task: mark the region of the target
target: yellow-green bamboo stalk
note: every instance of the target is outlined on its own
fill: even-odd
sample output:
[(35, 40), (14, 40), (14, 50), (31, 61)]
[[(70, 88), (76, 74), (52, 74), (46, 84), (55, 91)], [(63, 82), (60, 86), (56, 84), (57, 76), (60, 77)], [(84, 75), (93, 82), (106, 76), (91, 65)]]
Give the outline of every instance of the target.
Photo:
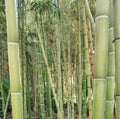
[(23, 119), (23, 105), (22, 88), (21, 79), (20, 62), (19, 50), (18, 37), (18, 24), (17, 13), (16, 0), (5, 0), (6, 12), (7, 29), (8, 45), (8, 55), (9, 65), (10, 81), (11, 98), (12, 102), (12, 111), (13, 119)]
[(109, 29), (109, 0), (97, 0), (96, 3), (96, 8), (95, 29), (95, 68), (94, 81), (93, 98), (93, 115), (92, 113), (93, 119), (104, 119), (105, 117), (105, 108), (106, 90), (106, 85), (107, 69), (108, 63), (107, 65), (108, 57), (108, 47)]
[(116, 119), (120, 119), (120, 62), (119, 64), (120, 60), (120, 26), (119, 28), (120, 24), (120, 9), (119, 4), (120, 6), (120, 0), (114, 0), (114, 13), (113, 11), (114, 15), (114, 33), (115, 39), (114, 37), (115, 49), (115, 85), (116, 83), (115, 88), (116, 89), (115, 92), (116, 90), (115, 95), (115, 99), (116, 113)]
[(108, 50), (108, 65), (107, 80), (107, 85), (106, 100), (106, 119), (114, 119), (114, 97), (115, 81), (115, 57), (114, 46), (113, 42), (114, 38), (113, 27), (113, 0), (110, 0), (110, 19), (109, 34), (109, 41), (108, 45), (109, 43)]

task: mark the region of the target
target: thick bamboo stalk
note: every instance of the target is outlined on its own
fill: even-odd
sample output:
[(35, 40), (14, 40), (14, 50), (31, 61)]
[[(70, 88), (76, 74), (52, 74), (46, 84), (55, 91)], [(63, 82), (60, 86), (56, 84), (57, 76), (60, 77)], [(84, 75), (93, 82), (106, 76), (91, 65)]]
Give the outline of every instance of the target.
[(107, 85), (106, 100), (106, 119), (114, 119), (114, 97), (115, 81), (115, 57), (114, 46), (113, 42), (114, 38), (113, 27), (113, 0), (110, 0), (110, 19), (109, 34), (109, 41), (108, 45), (109, 43), (108, 50), (108, 65), (107, 80)]
[(109, 29), (109, 0), (97, 0), (96, 3), (96, 9), (95, 30), (95, 61), (94, 82), (93, 99), (93, 115), (92, 113), (93, 119), (104, 119), (105, 117), (104, 112), (105, 114), (105, 108), (106, 90), (106, 84), (107, 70), (108, 52), (108, 47)]
[(6, 10), (6, 14), (7, 28), (8, 44), (8, 55), (9, 65), (10, 81), (11, 98), (12, 102), (12, 111), (13, 119), (23, 119), (23, 105), (22, 88), (21, 79), (20, 62), (19, 50), (18, 37), (18, 28), (17, 13), (16, 0), (6, 0), (5, 2)]
[(115, 39), (114, 37), (115, 49), (115, 82), (116, 86), (115, 84), (116, 91), (115, 98), (116, 112), (116, 118), (119, 119), (120, 119), (120, 62), (119, 64), (120, 60), (120, 26), (119, 28), (120, 24), (120, 9), (119, 4), (120, 6), (120, 0), (114, 0), (113, 4), (114, 2), (114, 33)]

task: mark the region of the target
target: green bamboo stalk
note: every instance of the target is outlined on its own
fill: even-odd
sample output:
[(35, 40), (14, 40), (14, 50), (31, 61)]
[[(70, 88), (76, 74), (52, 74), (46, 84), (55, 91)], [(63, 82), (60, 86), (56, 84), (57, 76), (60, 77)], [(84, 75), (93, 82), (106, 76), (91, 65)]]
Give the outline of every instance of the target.
[(25, 10), (25, 5), (24, 1), (18, 1), (18, 15), (19, 21), (18, 22), (18, 26), (20, 30), (19, 31), (20, 46), (21, 52), (20, 50), (22, 59), (21, 61), (21, 65), (22, 73), (21, 71), (22, 75), (23, 89), (23, 102), (24, 110), (23, 108), (24, 114), (24, 119), (27, 119), (27, 111), (26, 96), (26, 91), (27, 93), (26, 86), (27, 85), (26, 78), (26, 58), (25, 54), (26, 50), (25, 41), (25, 20), (26, 18), (24, 8)]
[(92, 112), (93, 119), (104, 119), (105, 117), (105, 107), (106, 89), (106, 83), (107, 71), (108, 51), (108, 47), (109, 29), (109, 0), (97, 0), (96, 3), (96, 9), (95, 30), (95, 68), (94, 81), (93, 98), (93, 114)]
[(90, 64), (89, 53), (88, 38), (88, 29), (87, 31), (88, 27), (87, 29), (87, 24), (85, 10), (83, 9), (84, 10), (83, 13), (83, 18), (84, 22), (83, 20), (84, 32), (84, 43), (85, 57), (85, 64), (86, 62), (85, 68), (86, 74), (87, 78), (86, 76), (87, 80), (87, 87), (86, 85), (88, 92), (88, 105), (89, 115), (89, 119), (92, 119), (92, 102), (91, 95), (92, 97), (91, 90), (91, 75), (92, 77), (91, 73)]
[[(36, 54), (31, 54), (34, 56), (33, 59), (34, 62), (32, 62), (32, 71), (34, 75), (33, 76), (33, 84), (32, 84), (34, 88), (33, 87), (34, 91), (33, 89), (34, 95), (34, 102), (33, 100), (34, 104), (33, 106), (34, 112), (34, 118), (37, 118), (38, 106), (36, 106), (40, 103), (37, 104), (38, 100), (38, 95), (39, 95), (37, 90), (38, 90), (39, 85), (38, 81), (39, 83), (38, 79), (39, 81), (39, 74), (36, 69), (37, 66), (39, 66), (39, 61), (37, 62), (39, 52), (36, 57)], [(35, 46), (37, 45), (33, 45), (33, 52), (35, 52)], [(38, 67), (37, 69), (39, 70)]]
[[(57, 23), (56, 30), (56, 44), (57, 50), (56, 48), (57, 52), (56, 50), (57, 54), (57, 61), (58, 73), (57, 71), (58, 75), (57, 74), (58, 78), (58, 95), (59, 105), (60, 111), (62, 115), (62, 119), (64, 119), (63, 105), (63, 100), (62, 87), (62, 82), (61, 69), (61, 41), (59, 37), (59, 34), (58, 34), (60, 30), (58, 29), (60, 29), (59, 26), (60, 28), (59, 23)], [(59, 20), (58, 22), (60, 22)]]
[(67, 78), (68, 76), (67, 83), (68, 97), (68, 107), (67, 105), (68, 111), (68, 119), (71, 118), (71, 58), (70, 51), (71, 53), (70, 46), (71, 48), (70, 43), (70, 19), (68, 19), (68, 30), (69, 28), (68, 33), (68, 38), (67, 42), (68, 48), (67, 46), (68, 50), (67, 48), (68, 52), (68, 59), (67, 57), (68, 61), (68, 64), (67, 69), (68, 73), (66, 74), (68, 74)]
[[(46, 98), (47, 102), (47, 104), (48, 108), (47, 106), (48, 114), (50, 119), (53, 119), (52, 105), (52, 101), (51, 97), (52, 93), (51, 94), (50, 80), (49, 82), (47, 72), (45, 72), (47, 85), (46, 84), (46, 89), (47, 93), (46, 91), (47, 95), (46, 93), (47, 97), (47, 100)], [(53, 61), (53, 57), (54, 57), (52, 53), (51, 48), (49, 48), (49, 45), (51, 46), (52, 45), (51, 41), (50, 44), (48, 44), (46, 43), (46, 51), (48, 59), (48, 60), (50, 63), (50, 65), (49, 65), (51, 69), (51, 75), (52, 73), (52, 69), (53, 71), (52, 67)], [(51, 38), (52, 39), (50, 36), (51, 36), (50, 32), (51, 34), (51, 29), (53, 29), (53, 23), (52, 25), (49, 21), (48, 23), (48, 27), (51, 28), (48, 35), (47, 33), (46, 36), (46, 41), (48, 40), (49, 42)], [(46, 17), (49, 18), (47, 20), (52, 22), (53, 20), (51, 14), (51, 13), (49, 10)], [(49, 37), (50, 39), (48, 39)]]
[(1, 104), (2, 104), (1, 108), (0, 112), (1, 110), (1, 115), (2, 117), (2, 113), (3, 113), (5, 108), (4, 107), (4, 102), (3, 91), (3, 87), (1, 77), (0, 80), (0, 95), (1, 93), (0, 100)]
[(113, 0), (110, 0), (110, 19), (109, 34), (109, 39), (108, 54), (108, 68), (107, 77), (108, 75), (107, 80), (107, 85), (106, 100), (106, 119), (114, 119), (114, 97), (115, 81), (115, 57), (114, 46), (113, 42), (114, 38), (113, 25)]
[[(27, 90), (26, 94), (27, 98), (27, 106), (28, 118), (31, 119), (31, 111), (32, 113), (31, 108), (31, 99), (29, 99), (33, 96), (31, 96), (31, 92), (28, 90)], [(29, 74), (31, 69), (30, 68), (30, 64), (28, 63), (29, 61), (26, 59), (28, 62), (27, 62), (26, 67), (26, 78), (27, 82), (26, 89), (28, 89), (30, 88), (30, 81), (29, 78), (30, 80), (30, 75)]]
[(77, 118), (82, 119), (82, 114), (81, 116), (82, 112), (82, 56), (81, 53), (82, 55), (81, 46), (82, 48), (81, 43), (81, 21), (80, 17), (81, 13), (80, 10), (81, 6), (80, 8), (81, 3), (80, 0), (78, 0), (78, 20), (79, 18), (78, 23), (78, 113), (79, 117)]
[[(41, 56), (42, 56), (41, 50), (40, 47), (40, 42), (39, 41), (35, 43), (37, 43), (36, 47), (37, 45), (37, 70), (38, 80), (38, 84), (39, 90), (38, 88), (39, 92), (40, 96), (39, 96), (40, 110), (41, 114), (40, 112), (41, 116), (41, 119), (45, 119), (46, 118), (45, 113), (45, 108), (44, 93), (44, 89), (45, 91), (44, 87), (45, 73), (44, 69), (43, 60)], [(36, 103), (38, 106), (37, 102)]]
[[(44, 65), (42, 65), (43, 64), (43, 60), (40, 57), (41, 57), (41, 55), (39, 55), (39, 60), (41, 60), (41, 61), (40, 61), (41, 63), (38, 65), (39, 66), (39, 74), (38, 74), (39, 80), (40, 80), (40, 108), (41, 108), (41, 116), (42, 116), (42, 119), (45, 119), (45, 104), (44, 104), (44, 80), (45, 79), (44, 76), (41, 75), (44, 75)], [(40, 53), (41, 54), (41, 53)]]
[(4, 78), (4, 58), (3, 60), (4, 56), (4, 42), (2, 42), (2, 53), (1, 54), (2, 58), (1, 61), (2, 59), (1, 69), (1, 73), (0, 82), (1, 80), (0, 85), (0, 91), (1, 89), (0, 93), (1, 91), (1, 95), (2, 107), (2, 112), (4, 112), (5, 106), (4, 94), (2, 82)]
[[(48, 76), (47, 71), (48, 70), (44, 69), (44, 74), (43, 72), (44, 78), (44, 84), (45, 98), (44, 97), (45, 101), (45, 110), (46, 108), (45, 112), (46, 110), (48, 117), (49, 115), (49, 119), (53, 119), (52, 104), (52, 95), (50, 83)], [(53, 59), (52, 58), (53, 56), (51, 52), (51, 48), (50, 50), (49, 47), (47, 43), (45, 43), (46, 47), (44, 48), (46, 48), (46, 52), (49, 63), (49, 65), (51, 70), (51, 74), (52, 74), (53, 66), (52, 68)], [(46, 34), (46, 36), (45, 34), (46, 38), (50, 38), (48, 36), (50, 35)], [(44, 66), (45, 68), (45, 65)]]
[(115, 39), (114, 37), (115, 49), (115, 84), (116, 84), (115, 86), (116, 90), (115, 99), (116, 103), (115, 101), (116, 111), (116, 118), (119, 119), (120, 119), (120, 67), (119, 63), (120, 59), (120, 26), (119, 28), (120, 24), (120, 10), (119, 3), (120, 5), (120, 0), (116, 0), (112, 3), (114, 3), (114, 13), (113, 11), (114, 15), (114, 33)]
[(77, 82), (76, 78), (77, 80), (76, 73), (76, 69), (77, 65), (76, 67), (77, 62), (76, 64), (77, 60), (77, 43), (76, 45), (77, 38), (74, 42), (74, 60), (72, 68), (73, 67), (72, 81), (71, 84), (71, 90), (72, 88), (71, 93), (72, 97), (71, 102), (71, 109), (72, 107), (71, 112), (71, 116), (72, 118), (70, 119), (74, 119), (76, 114), (75, 112), (78, 110), (75, 110), (77, 107), (76, 108), (74, 104), (76, 103), (76, 90), (75, 92), (76, 84), (76, 80)]
[[(49, 82), (47, 72), (45, 73), (46, 77), (47, 85), (46, 86), (47, 90), (46, 94), (47, 92), (47, 98), (48, 110), (48, 114), (50, 117), (48, 118), (53, 119), (52, 106), (52, 101), (51, 96), (52, 95), (51, 92), (50, 80)], [(47, 55), (50, 60), (52, 60), (52, 54), (49, 53), (49, 51), (46, 51), (50, 54)], [(52, 66), (50, 66), (51, 68), (52, 71)], [(47, 48), (47, 50), (48, 50), (48, 49)], [(52, 73), (52, 72), (51, 71), (51, 73)]]
[(88, 52), (86, 52), (88, 49), (87, 44), (88, 46), (87, 37), (86, 20), (85, 11), (85, 7), (82, 3), (81, 8), (82, 6), (82, 24), (83, 32), (82, 37), (83, 35), (82, 40), (83, 42), (82, 47), (83, 53), (82, 54), (82, 58), (83, 66), (82, 64), (83, 76), (83, 100), (82, 105), (83, 111), (82, 109), (83, 113), (82, 111), (83, 115), (82, 118), (85, 119), (86, 119), (87, 107), (87, 76), (86, 72), (87, 68), (86, 70), (87, 66), (86, 68), (87, 65), (86, 58), (87, 55), (85, 54)]
[(20, 62), (19, 50), (18, 37), (18, 30), (17, 13), (16, 0), (9, 0), (11, 1), (5, 0), (6, 12), (7, 29), (8, 41), (8, 56), (9, 64), (10, 80), (10, 85), (11, 95), (12, 105), (12, 109), (13, 119), (23, 119), (23, 105), (22, 88), (21, 79)]
[(3, 119), (6, 119), (7, 111), (8, 106), (10, 98), (10, 89), (9, 91), (6, 103), (4, 113)]

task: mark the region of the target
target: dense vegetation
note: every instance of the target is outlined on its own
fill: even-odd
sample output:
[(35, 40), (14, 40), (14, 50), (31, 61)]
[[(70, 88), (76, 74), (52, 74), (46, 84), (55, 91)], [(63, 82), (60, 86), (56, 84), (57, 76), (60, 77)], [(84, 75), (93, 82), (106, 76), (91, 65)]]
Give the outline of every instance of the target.
[(120, 37), (120, 0), (68, 0), (0, 0), (0, 73), (0, 118), (7, 119), (10, 114), (12, 119), (88, 119), (120, 119), (120, 70), (120, 45), (119, 41)]

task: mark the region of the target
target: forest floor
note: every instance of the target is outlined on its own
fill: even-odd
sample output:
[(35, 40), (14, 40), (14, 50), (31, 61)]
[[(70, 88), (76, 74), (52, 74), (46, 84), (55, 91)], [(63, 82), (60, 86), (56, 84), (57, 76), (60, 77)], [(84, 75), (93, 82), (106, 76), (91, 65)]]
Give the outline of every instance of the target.
[[(79, 119), (77, 113), (78, 115), (78, 110), (77, 105), (74, 105), (74, 111), (75, 115), (74, 119)], [(64, 108), (64, 119), (67, 119), (67, 106), (65, 104), (63, 110)], [(55, 106), (53, 109), (54, 113), (53, 111), (53, 119), (57, 119), (57, 112)], [(11, 112), (8, 112), (7, 118), (5, 119), (12, 119), (12, 116)], [(88, 111), (87, 109), (87, 118), (85, 119), (89, 119), (89, 118), (88, 115), (89, 117)], [(34, 118), (34, 117), (31, 119), (42, 119), (40, 117)], [(46, 119), (49, 119), (49, 117), (46, 117)], [(116, 117), (113, 118), (116, 119)], [(114, 113), (115, 115), (115, 112)], [(0, 117), (0, 119), (1, 119), (1, 118)]]
[[(12, 116), (13, 115), (9, 114), (6, 119), (12, 119)], [(77, 114), (76, 116), (75, 114), (75, 118), (73, 119), (79, 119)], [(54, 119), (57, 119), (55, 115)], [(65, 116), (65, 119), (67, 119), (67, 116)], [(33, 119), (37, 119), (36, 118), (33, 118)], [(89, 119), (89, 117), (86, 118)], [(114, 119), (116, 119), (115, 116)], [(41, 118), (37, 118), (38, 119), (39, 119)], [(47, 119), (49, 119), (48, 117)], [(0, 117), (0, 119), (1, 119), (1, 118)]]

